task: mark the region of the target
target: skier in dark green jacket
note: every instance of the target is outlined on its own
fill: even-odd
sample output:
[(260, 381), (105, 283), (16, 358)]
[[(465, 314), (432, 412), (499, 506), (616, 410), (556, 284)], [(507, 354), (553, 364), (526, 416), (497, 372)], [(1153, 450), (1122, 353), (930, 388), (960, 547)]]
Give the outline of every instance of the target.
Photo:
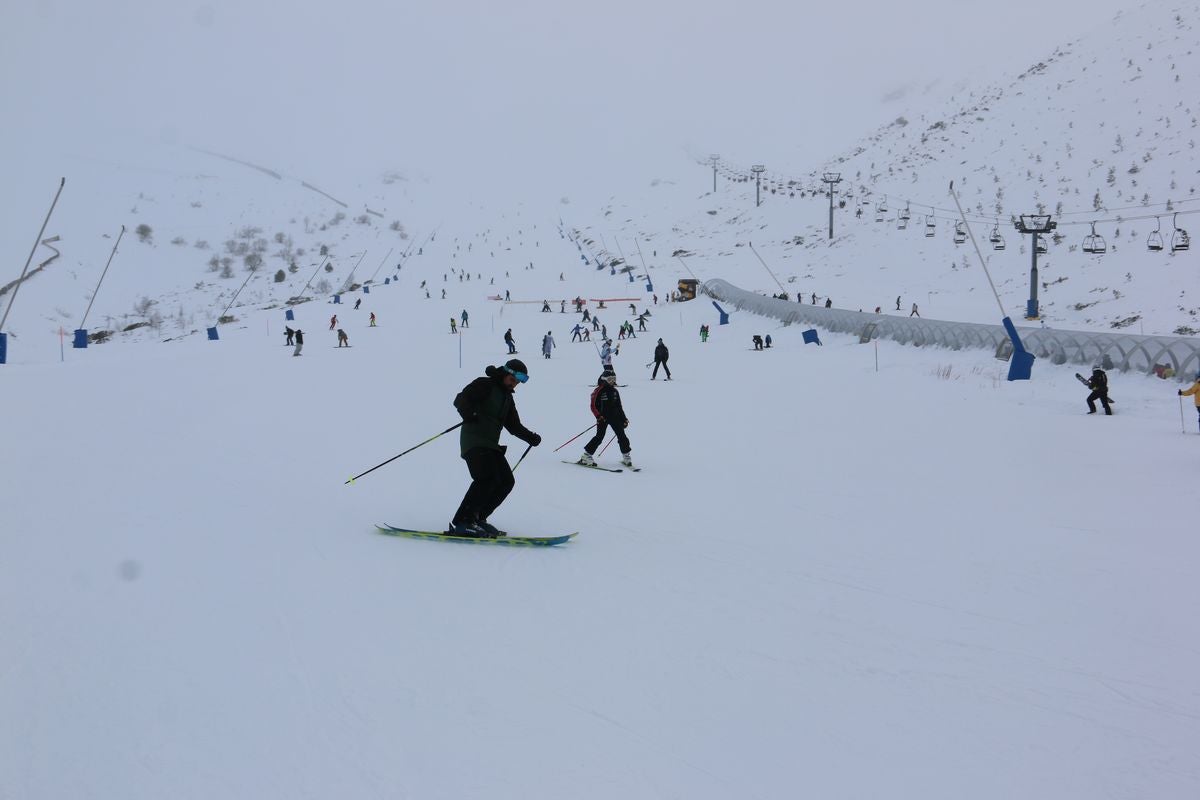
[(502, 367), (487, 366), (484, 377), (476, 378), (455, 397), (454, 405), (464, 421), (460, 431), (460, 454), (467, 463), (472, 482), (451, 522), (448, 534), (465, 537), (496, 538), (505, 534), (487, 521), (490, 515), (507, 497), (515, 483), (512, 473), (505, 456), (506, 447), (499, 444), (501, 428), (533, 446), (541, 444), (541, 437), (522, 425), (512, 397), (517, 384), (528, 381), (528, 372), (523, 362), (512, 358)]

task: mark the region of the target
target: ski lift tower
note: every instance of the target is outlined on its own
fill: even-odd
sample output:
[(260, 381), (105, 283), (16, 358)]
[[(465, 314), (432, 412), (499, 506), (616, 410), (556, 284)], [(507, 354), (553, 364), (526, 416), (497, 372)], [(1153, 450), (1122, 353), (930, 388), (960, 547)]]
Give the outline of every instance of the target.
[(1057, 225), (1048, 214), (1027, 214), (1019, 217), (1015, 222), (1015, 227), (1018, 232), (1031, 235), (1032, 239), (1031, 245), (1032, 257), (1030, 279), (1030, 294), (1027, 304), (1025, 318), (1031, 320), (1040, 319), (1037, 291), (1038, 278), (1037, 261), (1039, 236), (1050, 232), (1056, 229)]
[(720, 159), (720, 154), (711, 154), (709, 158), (713, 171), (713, 192), (717, 192), (717, 176), (718, 166)]
[(757, 165), (752, 165), (751, 170), (755, 175), (756, 185), (756, 207), (761, 205), (760, 195), (761, 177), (762, 172), (765, 171), (765, 166), (761, 164), (755, 164)]
[(833, 205), (834, 189), (837, 183), (841, 183), (840, 173), (827, 172), (823, 174), (822, 181), (829, 185), (829, 238), (831, 242), (833, 238)]

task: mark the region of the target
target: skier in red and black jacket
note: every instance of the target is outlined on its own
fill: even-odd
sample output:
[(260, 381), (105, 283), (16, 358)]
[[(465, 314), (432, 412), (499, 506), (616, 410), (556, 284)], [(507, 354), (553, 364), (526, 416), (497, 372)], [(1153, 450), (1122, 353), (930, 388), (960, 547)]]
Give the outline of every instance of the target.
[(623, 409), (619, 393), (616, 387), (616, 375), (607, 369), (600, 377), (591, 397), (591, 410), (597, 421), (596, 433), (585, 446), (579, 463), (588, 466), (597, 466), (593, 456), (605, 437), (608, 427), (612, 426), (622, 454), (621, 461), (626, 467), (632, 467), (631, 446), (625, 431), (629, 421)]
[(521, 423), (513, 398), (516, 385), (528, 381), (528, 372), (523, 362), (513, 358), (501, 367), (487, 366), (484, 376), (471, 381), (454, 399), (454, 405), (463, 419), (460, 435), (460, 451), (472, 478), (472, 482), (451, 522), (448, 534), (482, 538), (497, 538), (505, 534), (488, 522), (488, 517), (506, 498), (516, 483), (505, 456), (506, 447), (499, 444), (501, 427), (534, 447), (541, 443), (541, 437), (528, 429)]

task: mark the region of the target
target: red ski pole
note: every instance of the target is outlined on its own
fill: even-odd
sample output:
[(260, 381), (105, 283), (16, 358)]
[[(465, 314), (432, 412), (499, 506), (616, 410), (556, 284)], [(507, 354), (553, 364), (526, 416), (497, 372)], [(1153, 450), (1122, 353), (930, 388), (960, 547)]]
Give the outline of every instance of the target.
[(587, 428), (586, 428), (578, 434), (573, 437), (565, 442), (553, 451), (556, 452), (577, 439), (584, 434), (594, 429), (596, 424), (594, 423)]

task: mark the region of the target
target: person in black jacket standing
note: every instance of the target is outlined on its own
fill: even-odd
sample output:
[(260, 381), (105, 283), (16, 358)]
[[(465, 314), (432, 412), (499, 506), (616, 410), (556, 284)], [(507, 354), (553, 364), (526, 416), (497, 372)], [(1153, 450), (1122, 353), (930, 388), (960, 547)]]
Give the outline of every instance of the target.
[(603, 441), (609, 426), (613, 428), (622, 454), (621, 461), (626, 467), (632, 467), (631, 446), (625, 431), (629, 423), (622, 406), (620, 395), (616, 387), (616, 374), (607, 370), (600, 377), (591, 397), (591, 410), (597, 421), (596, 432), (592, 439), (585, 445), (583, 454), (578, 463), (587, 466), (597, 466), (593, 455)]
[(497, 538), (505, 534), (490, 524), (488, 518), (510, 493), (515, 483), (512, 472), (505, 457), (506, 448), (499, 444), (501, 427), (534, 447), (541, 443), (541, 437), (528, 429), (521, 423), (513, 398), (516, 385), (528, 381), (528, 372), (523, 362), (513, 358), (501, 367), (487, 366), (484, 376), (471, 381), (454, 399), (454, 405), (463, 419), (460, 435), (460, 455), (467, 463), (472, 482), (450, 524), (448, 535), (483, 538)]
[(666, 375), (666, 380), (671, 380), (671, 373), (667, 364), (670, 353), (660, 337), (654, 351), (654, 367), (651, 380), (655, 380), (660, 365), (664, 370)]

